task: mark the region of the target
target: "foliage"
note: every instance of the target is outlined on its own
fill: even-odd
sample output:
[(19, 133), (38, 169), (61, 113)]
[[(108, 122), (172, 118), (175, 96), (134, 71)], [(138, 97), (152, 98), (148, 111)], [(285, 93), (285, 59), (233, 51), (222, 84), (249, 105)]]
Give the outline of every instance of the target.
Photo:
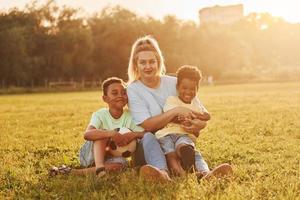
[(300, 24), (291, 24), (280, 18), (273, 17), (267, 13), (252, 13), (232, 25), (206, 24), (199, 26), (190, 21), (182, 21), (173, 16), (166, 16), (162, 21), (147, 17), (141, 17), (130, 11), (121, 7), (107, 7), (92, 16), (85, 17), (81, 14), (81, 10), (65, 7), (58, 7), (54, 0), (50, 0), (39, 6), (35, 0), (23, 10), (14, 9), (0, 14), (0, 78), (1, 86), (43, 86), (46, 81), (71, 80), (101, 80), (109, 76), (118, 76), (127, 79), (126, 73), (131, 46), (138, 37), (149, 34), (157, 38), (166, 59), (166, 64), (170, 73), (174, 73), (180, 65), (189, 64), (199, 66), (206, 76), (211, 75), (220, 80), (267, 80), (271, 79), (282, 80), (299, 80), (300, 70), (300, 58), (298, 54), (300, 50)]

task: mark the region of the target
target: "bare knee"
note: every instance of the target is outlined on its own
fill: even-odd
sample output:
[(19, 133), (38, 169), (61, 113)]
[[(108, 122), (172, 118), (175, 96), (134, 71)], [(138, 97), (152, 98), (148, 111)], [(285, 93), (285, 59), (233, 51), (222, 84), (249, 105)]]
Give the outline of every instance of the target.
[(194, 147), (188, 144), (181, 143), (183, 144), (179, 144), (176, 148), (176, 153), (178, 157), (181, 157), (180, 150), (181, 148), (187, 146), (191, 146), (193, 149)]

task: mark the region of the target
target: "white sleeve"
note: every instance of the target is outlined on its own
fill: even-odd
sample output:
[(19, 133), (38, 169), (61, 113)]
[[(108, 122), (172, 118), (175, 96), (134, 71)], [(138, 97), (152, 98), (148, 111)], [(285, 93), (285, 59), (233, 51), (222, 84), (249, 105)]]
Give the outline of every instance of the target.
[(134, 89), (136, 89), (137, 88), (129, 87), (127, 88), (128, 104), (129, 110), (132, 116), (134, 122), (138, 125), (142, 124), (145, 120), (151, 117), (150, 111), (149, 108), (143, 99), (138, 95), (138, 91)]
[(169, 96), (167, 99), (163, 109), (164, 112), (166, 112), (176, 107), (178, 107), (178, 105), (176, 105), (176, 97), (172, 96)]
[(208, 113), (207, 109), (206, 109), (197, 96), (196, 98), (195, 96), (194, 101), (195, 105), (199, 108), (199, 111), (205, 113), (205, 112)]
[(102, 129), (102, 122), (99, 115), (95, 112), (96, 113), (93, 113), (91, 118), (90, 121), (89, 126), (92, 126), (96, 128), (97, 129)]

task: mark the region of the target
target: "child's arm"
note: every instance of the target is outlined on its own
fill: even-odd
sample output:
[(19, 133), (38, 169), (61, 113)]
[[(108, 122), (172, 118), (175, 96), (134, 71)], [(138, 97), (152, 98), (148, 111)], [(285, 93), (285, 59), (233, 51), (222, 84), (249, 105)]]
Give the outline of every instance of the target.
[(85, 133), (84, 134), (84, 138), (85, 140), (94, 141), (103, 139), (107, 139), (111, 138), (118, 146), (124, 146), (128, 144), (129, 142), (127, 137), (121, 134), (114, 130), (110, 130), (96, 129), (94, 126), (90, 125), (87, 128)]
[(84, 139), (86, 140), (93, 141), (98, 140), (111, 138), (113, 135), (117, 133), (116, 131), (112, 130), (113, 131), (109, 130), (97, 129), (93, 126), (91, 125), (89, 125), (86, 130), (84, 134)]
[(194, 135), (197, 137), (200, 135), (200, 130), (204, 129), (206, 126), (206, 121), (204, 121), (197, 119), (191, 119), (193, 120), (189, 120), (190, 124), (188, 126), (183, 124), (181, 126), (185, 131)]
[(176, 117), (180, 114), (187, 115), (191, 113), (192, 113), (191, 110), (188, 109), (183, 107), (177, 107), (165, 112), (164, 112), (161, 114), (154, 116), (151, 117), (142, 122), (140, 125), (147, 131), (153, 132), (163, 128)]
[(195, 118), (203, 121), (207, 121), (210, 120), (211, 117), (208, 111), (207, 110), (197, 97), (196, 97), (193, 102), (193, 104), (197, 107), (198, 107), (199, 112), (195, 112), (194, 115), (196, 116)]
[(126, 133), (122, 135), (124, 139), (125, 137), (127, 142), (125, 145), (126, 145), (132, 141), (136, 139), (140, 139), (143, 138), (143, 137), (145, 133), (146, 132), (130, 132)]
[(209, 121), (211, 117), (209, 113), (208, 112), (205, 112), (201, 113), (194, 113), (196, 117), (196, 119), (198, 119), (204, 121)]
[(143, 137), (145, 133), (144, 129), (140, 126), (136, 125), (132, 118), (131, 117), (130, 125), (129, 129), (133, 131), (131, 132), (129, 132), (123, 135), (128, 139), (128, 143), (129, 143), (133, 140), (135, 139), (139, 139), (143, 138)]

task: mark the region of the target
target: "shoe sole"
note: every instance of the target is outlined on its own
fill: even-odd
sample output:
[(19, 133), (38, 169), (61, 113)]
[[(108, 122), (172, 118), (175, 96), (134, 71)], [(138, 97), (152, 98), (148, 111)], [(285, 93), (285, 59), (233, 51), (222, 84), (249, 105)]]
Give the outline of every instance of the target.
[(140, 168), (140, 177), (144, 178), (146, 180), (158, 182), (165, 182), (170, 181), (159, 171), (160, 170), (150, 165), (145, 165)]
[(96, 177), (99, 178), (104, 177), (106, 174), (105, 167), (101, 167), (97, 169), (96, 170)]
[(231, 166), (232, 165), (230, 165), (226, 163), (227, 164), (222, 164), (213, 169), (212, 171), (203, 177), (204, 179), (208, 180), (212, 178), (212, 177), (219, 178), (225, 177), (229, 176), (233, 174), (233, 170)]
[(180, 157), (182, 165), (182, 167), (185, 171), (192, 172), (194, 172), (193, 171), (195, 167), (195, 153), (194, 149), (190, 146), (182, 146), (179, 151), (181, 157)]

